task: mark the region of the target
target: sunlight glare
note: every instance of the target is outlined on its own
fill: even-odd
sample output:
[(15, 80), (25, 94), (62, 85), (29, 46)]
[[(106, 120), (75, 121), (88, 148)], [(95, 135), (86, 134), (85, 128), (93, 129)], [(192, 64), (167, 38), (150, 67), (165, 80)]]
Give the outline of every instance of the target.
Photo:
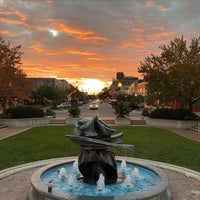
[(101, 90), (105, 87), (105, 83), (99, 80), (95, 79), (87, 79), (80, 81), (82, 82), (79, 87), (79, 88), (85, 92), (90, 93), (88, 94), (93, 94), (93, 93), (97, 94), (97, 93), (101, 92)]

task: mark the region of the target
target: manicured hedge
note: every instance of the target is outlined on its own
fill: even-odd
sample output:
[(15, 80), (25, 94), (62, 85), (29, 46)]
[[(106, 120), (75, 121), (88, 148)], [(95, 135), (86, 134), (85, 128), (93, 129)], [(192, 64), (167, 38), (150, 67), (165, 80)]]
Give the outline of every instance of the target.
[(163, 108), (159, 108), (155, 110), (150, 113), (149, 116), (150, 118), (165, 119), (182, 120), (198, 120), (199, 118), (198, 116), (187, 109), (175, 109)]
[(6, 118), (18, 119), (21, 118), (31, 118), (40, 117), (44, 117), (44, 111), (42, 109), (34, 107), (28, 106), (18, 106), (20, 107), (15, 107), (6, 109), (5, 114)]

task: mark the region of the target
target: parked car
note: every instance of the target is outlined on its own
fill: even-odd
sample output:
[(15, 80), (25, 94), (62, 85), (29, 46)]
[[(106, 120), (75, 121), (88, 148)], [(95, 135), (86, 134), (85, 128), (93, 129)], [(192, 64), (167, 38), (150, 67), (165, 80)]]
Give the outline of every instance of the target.
[(67, 109), (71, 107), (71, 103), (69, 102), (64, 102), (62, 103), (58, 105), (57, 104), (57, 108), (60, 108)]
[(91, 111), (92, 110), (97, 110), (99, 108), (98, 103), (94, 102), (92, 102), (89, 107)]

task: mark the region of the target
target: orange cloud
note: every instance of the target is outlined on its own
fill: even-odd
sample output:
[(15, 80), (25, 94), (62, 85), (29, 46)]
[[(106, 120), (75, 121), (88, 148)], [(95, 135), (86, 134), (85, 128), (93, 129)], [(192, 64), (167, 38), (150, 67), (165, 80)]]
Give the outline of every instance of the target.
[(93, 32), (87, 31), (84, 32), (84, 31), (76, 29), (74, 29), (70, 27), (63, 24), (54, 24), (54, 29), (55, 29), (60, 32), (63, 32), (69, 35), (84, 35), (93, 34)]
[(165, 37), (168, 38), (172, 37), (177, 33), (175, 32), (163, 32), (161, 33), (150, 35), (148, 37), (149, 40), (155, 40), (159, 38), (163, 38), (162, 39)]
[(150, 7), (154, 5), (154, 4), (153, 0), (147, 0), (145, 4), (146, 4), (147, 7)]
[(54, 23), (53, 28), (54, 29), (57, 31), (65, 33), (68, 35), (74, 36), (76, 39), (81, 40), (86, 40), (103, 41), (108, 41), (108, 39), (107, 38), (95, 35), (96, 34), (92, 31), (85, 31), (78, 29), (73, 28), (65, 25), (65, 24), (58, 23)]
[(94, 55), (97, 53), (91, 52), (82, 51), (74, 50), (69, 50), (68, 53), (73, 54), (77, 54), (87, 56)]
[(26, 15), (22, 13), (17, 10), (13, 11), (12, 12), (10, 11), (0, 12), (1, 15), (7, 15), (5, 16), (15, 17), (16, 19), (16, 16), (20, 16), (18, 17), (23, 21), (25, 21), (27, 19), (27, 15)]
[(133, 47), (133, 43), (131, 42), (123, 42), (125, 43), (121, 44), (119, 48), (122, 49), (126, 49), (130, 47)]
[(29, 47), (29, 48), (34, 50), (35, 52), (39, 53), (43, 52), (43, 51), (39, 44), (37, 45), (38, 44), (30, 46)]
[(9, 35), (10, 33), (10, 31), (8, 30), (2, 30), (1, 32), (0, 30), (0, 34), (5, 35)]
[(141, 28), (133, 28), (131, 29), (133, 32), (142, 33), (145, 31)]
[(169, 9), (170, 8), (165, 7), (167, 6), (162, 5), (158, 5), (152, 0), (147, 0), (145, 4), (147, 7), (155, 7), (159, 9), (160, 10), (165, 11)]
[(52, 4), (53, 2), (53, 0), (46, 0), (47, 3)]
[(87, 60), (96, 61), (102, 61), (106, 60), (106, 58), (100, 57), (102, 58), (98, 57), (89, 57), (91, 58), (87, 58)]
[(64, 51), (47, 51), (42, 49), (41, 46), (42, 45), (37, 44), (35, 45), (29, 46), (29, 49), (33, 49), (36, 53), (43, 55), (52, 55), (50, 56), (54, 55), (57, 55), (67, 53)]
[[(22, 13), (17, 10), (16, 10), (12, 12), (8, 11), (2, 12), (0, 12), (0, 15), (6, 16), (10, 18), (14, 18), (12, 19), (10, 19), (3, 17), (0, 18), (0, 22), (15, 24), (23, 24), (24, 22), (25, 20), (26, 22), (27, 17), (28, 16)], [(19, 18), (19, 20), (15, 19), (18, 18)]]
[(84, 35), (85, 36), (81, 35), (78, 37), (77, 38), (77, 39), (82, 40), (92, 40), (97, 42), (100, 41), (108, 41), (108, 39), (104, 37), (97, 36), (91, 35), (86, 35), (88, 36)]
[(37, 53), (43, 55), (51, 55), (51, 56), (55, 55), (68, 54), (73, 54), (78, 55), (89, 56), (97, 54), (94, 52), (82, 51), (73, 49), (67, 50), (69, 49), (64, 49), (57, 51), (51, 51), (43, 50), (39, 44), (37, 44), (35, 45), (29, 46), (29, 48), (34, 50)]
[(135, 39), (135, 41), (133, 42), (125, 42), (122, 44), (121, 44), (119, 48), (122, 49), (126, 49), (130, 47), (140, 48), (144, 48), (145, 47), (145, 43), (140, 39)]
[(7, 23), (16, 24), (17, 25), (25, 23), (24, 22), (17, 20), (13, 20), (4, 18), (0, 18), (0, 22)]

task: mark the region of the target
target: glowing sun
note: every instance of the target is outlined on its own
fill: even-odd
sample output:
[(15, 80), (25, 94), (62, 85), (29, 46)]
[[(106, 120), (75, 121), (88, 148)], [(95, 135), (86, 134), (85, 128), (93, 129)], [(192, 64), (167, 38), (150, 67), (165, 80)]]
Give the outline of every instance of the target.
[(83, 79), (85, 80), (81, 80), (81, 82), (79, 88), (85, 92), (89, 93), (90, 94), (94, 94), (94, 93), (96, 94), (100, 92), (105, 86), (105, 83), (99, 80), (95, 79)]

